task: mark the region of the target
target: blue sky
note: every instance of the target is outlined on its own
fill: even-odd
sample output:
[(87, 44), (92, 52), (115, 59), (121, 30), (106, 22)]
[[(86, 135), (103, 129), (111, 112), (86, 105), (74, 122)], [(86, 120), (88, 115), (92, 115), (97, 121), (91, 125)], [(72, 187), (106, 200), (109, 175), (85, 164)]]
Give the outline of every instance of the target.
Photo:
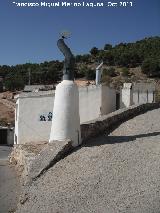
[[(76, 8), (70, 7), (66, 8), (62, 7), (57, 8), (53, 7), (50, 8), (40, 7), (31, 8), (27, 7), (16, 7), (16, 5), (12, 3), (14, 1), (18, 3), (27, 2), (35, 2), (40, 3), (40, 0), (0, 0), (0, 65), (11, 65), (27, 63), (27, 62), (36, 63), (53, 60), (62, 60), (63, 58), (56, 45), (57, 40), (59, 37), (59, 32), (66, 30), (72, 32), (72, 37), (66, 41), (75, 55), (78, 54), (88, 53), (90, 49), (94, 46), (99, 48), (103, 48), (105, 43), (109, 43), (113, 45), (122, 42), (132, 42), (151, 36), (160, 36), (160, 0), (133, 0), (133, 6), (112, 8), (114, 7), (90, 8), (85, 7), (81, 8)], [(56, 2), (59, 0), (42, 0), (47, 3), (52, 2)], [(69, 2), (81, 2), (81, 0), (67, 0)], [(95, 0), (91, 1), (83, 0), (83, 2), (96, 2)], [(107, 3), (107, 0), (98, 0), (101, 2)], [(113, 2), (120, 3), (120, 0), (110, 1)], [(60, 2), (65, 1), (65, 0), (60, 0)]]

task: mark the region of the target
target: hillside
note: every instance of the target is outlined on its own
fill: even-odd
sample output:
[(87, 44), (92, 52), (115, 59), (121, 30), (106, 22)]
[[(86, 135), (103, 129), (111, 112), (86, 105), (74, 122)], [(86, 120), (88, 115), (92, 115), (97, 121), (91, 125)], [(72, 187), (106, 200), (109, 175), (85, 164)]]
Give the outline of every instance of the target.
[(12, 93), (8, 92), (3, 92), (5, 93), (0, 93), (0, 126), (14, 126), (14, 121), (15, 117), (14, 113), (15, 109), (15, 101), (12, 99), (13, 95)]
[(2, 103), (1, 102), (0, 100), (0, 126), (7, 126), (11, 124), (13, 127), (14, 123), (14, 110), (11, 109)]
[[(75, 72), (75, 78), (78, 79), (82, 78), (88, 80), (95, 80), (95, 70), (98, 64), (102, 61), (104, 62), (103, 82), (110, 82), (110, 80), (114, 82), (117, 77), (118, 81), (122, 77), (122, 81), (139, 80), (138, 77), (146, 79), (149, 78), (156, 78), (156, 79), (160, 77), (160, 37), (156, 36), (140, 40), (133, 43), (121, 43), (114, 46), (110, 44), (105, 44), (103, 49), (98, 49), (97, 47), (93, 47), (88, 54), (80, 55), (75, 56), (76, 63)], [(55, 84), (60, 81), (62, 76), (63, 62), (55, 60), (38, 64), (34, 63), (19, 64), (15, 66), (8, 66), (6, 65), (0, 66), (0, 75), (3, 79), (4, 84), (7, 90), (18, 90), (23, 89), (24, 85), (28, 84), (29, 82), (32, 84)], [(138, 71), (140, 73), (137, 75)]]

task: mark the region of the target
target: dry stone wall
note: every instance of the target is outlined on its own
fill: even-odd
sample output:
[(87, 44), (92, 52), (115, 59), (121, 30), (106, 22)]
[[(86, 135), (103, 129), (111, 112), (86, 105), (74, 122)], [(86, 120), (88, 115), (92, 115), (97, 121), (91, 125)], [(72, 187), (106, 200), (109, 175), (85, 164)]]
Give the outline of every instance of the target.
[(121, 109), (107, 115), (105, 115), (96, 119), (92, 121), (81, 124), (81, 128), (82, 142), (84, 143), (91, 138), (92, 138), (104, 133), (104, 132), (109, 133), (112, 129), (116, 127), (123, 122), (127, 120), (140, 114), (142, 114), (149, 110), (155, 109), (160, 107), (160, 103), (148, 103), (144, 104), (131, 106), (128, 108)]
[(54, 141), (51, 143), (43, 143), (34, 145), (30, 144), (17, 145), (14, 147), (10, 157), (10, 161), (11, 163), (16, 165), (17, 170), (21, 176), (22, 185), (23, 184), (29, 183), (31, 182), (42, 175), (44, 173), (51, 167), (67, 155), (73, 150), (72, 142), (69, 140), (65, 140), (67, 141)]

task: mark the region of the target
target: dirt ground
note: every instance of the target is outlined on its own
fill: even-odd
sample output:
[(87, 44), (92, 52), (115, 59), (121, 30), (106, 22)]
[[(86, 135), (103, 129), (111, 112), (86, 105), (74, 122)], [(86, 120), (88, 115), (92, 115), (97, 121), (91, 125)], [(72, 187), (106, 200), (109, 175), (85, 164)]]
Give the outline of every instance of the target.
[(14, 110), (13, 110), (2, 103), (0, 101), (0, 125), (8, 125), (9, 123), (12, 124), (14, 123)]

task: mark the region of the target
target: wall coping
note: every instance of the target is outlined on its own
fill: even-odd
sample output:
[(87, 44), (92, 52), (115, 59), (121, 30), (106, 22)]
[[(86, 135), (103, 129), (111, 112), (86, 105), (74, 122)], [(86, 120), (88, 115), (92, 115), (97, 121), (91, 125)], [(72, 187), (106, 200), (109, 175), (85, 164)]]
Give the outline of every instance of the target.
[(102, 116), (94, 120), (89, 121), (81, 124), (81, 131), (82, 143), (84, 143), (88, 140), (94, 137), (96, 137), (105, 132), (109, 133), (113, 128), (114, 126), (115, 128), (117, 127), (122, 123), (132, 118), (151, 110), (155, 109), (160, 108), (160, 103), (147, 103), (145, 104), (133, 105), (127, 108), (120, 109), (106, 115), (102, 115)]

